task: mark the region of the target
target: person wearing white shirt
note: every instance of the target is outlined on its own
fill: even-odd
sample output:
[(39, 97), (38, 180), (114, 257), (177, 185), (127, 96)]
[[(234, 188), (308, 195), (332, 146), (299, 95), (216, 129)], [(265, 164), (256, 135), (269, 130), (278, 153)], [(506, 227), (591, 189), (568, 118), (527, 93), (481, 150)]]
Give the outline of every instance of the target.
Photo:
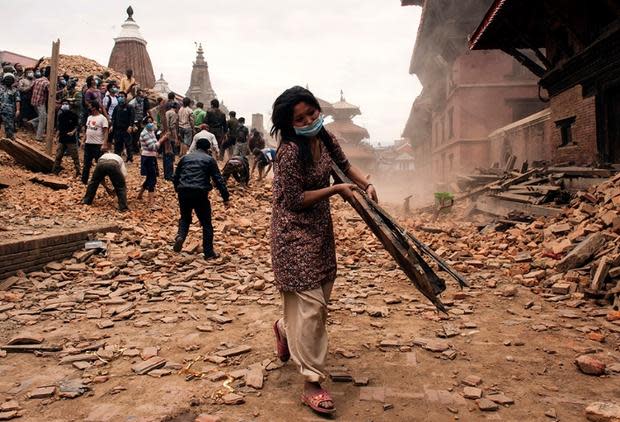
[(199, 126), (200, 130), (193, 138), (192, 142), (189, 148), (188, 153), (193, 153), (196, 149), (196, 144), (199, 139), (208, 139), (211, 145), (211, 155), (215, 157), (219, 157), (219, 146), (215, 135), (207, 130), (209, 125), (203, 124)]
[(121, 156), (111, 152), (105, 152), (98, 160), (92, 176), (90, 180), (84, 197), (82, 203), (91, 206), (99, 186), (103, 182), (105, 186), (104, 180), (106, 176), (110, 179), (115, 190), (118, 200), (118, 208), (120, 212), (128, 211), (126, 191), (126, 183), (127, 169)]
[(92, 161), (97, 161), (102, 153), (102, 148), (107, 139), (109, 128), (109, 123), (106, 117), (100, 113), (100, 104), (95, 101), (88, 105), (90, 114), (87, 120), (86, 125), (83, 166), (82, 173), (82, 182), (85, 186), (88, 182)]

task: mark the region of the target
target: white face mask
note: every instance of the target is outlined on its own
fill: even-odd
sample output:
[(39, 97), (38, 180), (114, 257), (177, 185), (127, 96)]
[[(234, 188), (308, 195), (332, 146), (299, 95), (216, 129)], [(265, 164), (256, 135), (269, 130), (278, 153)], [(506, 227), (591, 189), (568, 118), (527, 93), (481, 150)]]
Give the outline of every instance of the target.
[(64, 104), (61, 106), (61, 110), (63, 111), (67, 111), (71, 108), (70, 107), (68, 104)]

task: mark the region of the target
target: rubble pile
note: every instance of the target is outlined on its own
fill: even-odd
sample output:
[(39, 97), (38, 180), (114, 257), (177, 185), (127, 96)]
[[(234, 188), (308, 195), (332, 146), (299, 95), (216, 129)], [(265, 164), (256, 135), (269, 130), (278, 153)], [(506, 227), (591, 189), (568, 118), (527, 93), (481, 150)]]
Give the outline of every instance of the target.
[[(116, 70), (106, 67), (91, 59), (78, 55), (63, 55), (59, 55), (58, 75), (62, 75), (65, 73), (72, 77), (77, 77), (79, 80), (78, 87), (80, 87), (84, 84), (87, 77), (93, 75), (100, 75), (106, 71), (110, 73), (110, 78), (120, 83), (120, 82), (124, 75)], [(48, 58), (43, 59), (42, 66), (46, 66), (50, 64), (51, 58)]]
[[(102, 238), (104, 247), (76, 252), (71, 260), (49, 263), (43, 270), (18, 277), (9, 292), (0, 292), (2, 319), (26, 327), (58, 319), (67, 322), (90, 321), (98, 328), (99, 334), (59, 338), (28, 334), (27, 329), (0, 347), (4, 354), (16, 352), (43, 353), (60, 352), (53, 355), (60, 365), (69, 365), (80, 371), (80, 376), (70, 382), (74, 386), (79, 385), (79, 395), (72, 388), (67, 394), (60, 384), (41, 393), (36, 390), (30, 393), (30, 398), (74, 398), (91, 390), (93, 385), (105, 383), (117, 360), (126, 362), (125, 368), (137, 374), (161, 377), (175, 373), (182, 374), (187, 380), (205, 378), (216, 382), (229, 377), (221, 370), (233, 364), (235, 373), (233, 389), (249, 383), (255, 389), (262, 389), (262, 371), (279, 368), (269, 360), (258, 362), (260, 377), (254, 367), (244, 368), (237, 357), (252, 352), (251, 346), (230, 344), (215, 345), (203, 355), (175, 363), (160, 355), (160, 347), (156, 345), (136, 345), (129, 339), (122, 344), (111, 344), (105, 331), (122, 322), (143, 329), (159, 324), (193, 323), (197, 332), (212, 332), (233, 321), (234, 317), (227, 309), (230, 304), (241, 306), (255, 302), (266, 306), (276, 304), (277, 294), (272, 284), (273, 274), (257, 267), (255, 271), (240, 270), (236, 259), (225, 259), (208, 264), (191, 254), (200, 246), (198, 241), (190, 241), (183, 256), (170, 251), (168, 235), (155, 231), (151, 235), (137, 226), (120, 234), (109, 233)], [(244, 242), (248, 247), (244, 260), (251, 256), (258, 260), (257, 247), (267, 242), (263, 227), (252, 229), (245, 223), (239, 229), (228, 225), (219, 229), (258, 240)], [(184, 307), (193, 303), (200, 303), (209, 311), (204, 321)], [(187, 353), (199, 350), (203, 345), (189, 343), (182, 346)], [(252, 382), (242, 381), (251, 376)]]
[[(232, 206), (225, 210), (216, 191), (211, 194), (216, 251), (223, 257), (213, 262), (201, 259), (201, 229), (194, 223), (181, 254), (171, 251), (178, 217), (173, 187), (159, 178), (155, 211), (148, 210), (136, 197), (142, 179), (137, 165), (128, 164), (129, 213), (118, 213), (115, 199), (100, 191), (91, 207), (78, 205), (85, 188), (66, 171), (61, 174), (68, 188), (59, 190), (32, 181), (36, 174), (17, 166), (9, 156), (0, 152), (0, 176), (17, 182), (0, 191), (0, 239), (36, 234), (48, 230), (114, 220), (122, 231), (99, 236), (97, 249), (85, 248), (66, 260), (48, 263), (42, 270), (14, 276), (4, 291), (0, 283), (0, 364), (6, 369), (0, 383), (0, 418), (35, 417), (59, 420), (69, 411), (83, 420), (118, 420), (156, 414), (153, 420), (175, 420), (172, 408), (190, 409), (182, 421), (204, 412), (202, 421), (216, 413), (232, 418), (277, 420), (304, 412), (295, 405), (301, 380), (292, 362), (284, 366), (274, 357), (272, 323), (281, 314), (279, 294), (273, 285), (269, 244), (271, 182), (253, 182), (246, 191), (231, 180)], [(609, 212), (618, 212), (618, 176), (576, 195), (560, 216), (480, 224), (453, 220), (458, 213), (401, 218), (397, 221), (464, 275), (471, 286), (460, 291), (444, 272), (436, 270), (451, 286), (442, 298), (448, 314), (439, 313), (412, 285), (354, 210), (338, 198), (331, 201), (340, 273), (329, 306), (330, 355), (328, 359), (329, 389), (335, 392), (343, 417), (371, 419), (413, 420), (424, 407), (434, 420), (482, 417), (483, 412), (498, 412), (495, 418), (533, 420), (547, 415), (549, 420), (614, 412), (612, 392), (620, 372), (618, 349), (620, 321), (606, 296), (617, 287), (617, 230)], [(564, 269), (560, 264), (590, 236), (599, 234), (596, 252)], [(571, 246), (554, 255), (552, 246), (564, 242), (569, 238)], [(276, 400), (289, 400), (275, 415), (271, 405)], [(564, 392), (557, 380), (571, 382), (575, 391)], [(160, 402), (175, 402), (170, 408), (157, 407)], [(596, 389), (597, 395), (586, 402), (582, 399)], [(590, 289), (594, 279), (601, 281), (598, 290)], [(607, 272), (598, 269), (605, 256)]]
[(467, 213), (481, 212), (503, 218), (509, 218), (513, 215), (521, 213), (534, 216), (558, 216), (561, 212), (552, 206), (565, 206), (576, 191), (589, 188), (616, 174), (616, 170), (572, 166), (538, 167), (529, 169), (524, 165), (521, 171), (511, 170), (515, 160), (510, 160), (505, 169), (492, 168), (486, 169), (479, 169), (479, 174), (464, 176), (459, 176), (455, 187), (462, 193), (458, 194), (456, 200), (473, 199)]
[[(523, 212), (516, 212), (505, 218), (482, 218), (483, 224), (469, 223), (463, 224), (450, 221), (451, 214), (440, 223), (432, 223), (430, 218), (414, 224), (415, 229), (432, 234), (428, 240), (439, 255), (446, 258), (460, 271), (470, 273), (482, 268), (494, 268), (525, 286), (537, 288), (549, 301), (564, 301), (573, 306), (580, 306), (584, 299), (596, 299), (602, 304), (611, 305), (610, 319), (618, 319), (620, 284), (620, 173), (587, 190), (577, 192), (566, 207), (547, 207), (555, 212), (549, 216), (536, 218)], [(471, 216), (476, 200), (470, 199), (473, 205), (462, 207), (454, 212), (463, 218)]]

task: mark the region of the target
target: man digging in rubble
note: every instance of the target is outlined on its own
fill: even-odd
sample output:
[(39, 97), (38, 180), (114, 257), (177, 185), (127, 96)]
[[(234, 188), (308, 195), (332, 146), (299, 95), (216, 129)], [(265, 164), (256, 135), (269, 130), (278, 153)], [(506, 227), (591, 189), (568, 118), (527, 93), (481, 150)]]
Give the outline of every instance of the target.
[[(329, 198), (337, 193), (347, 200), (351, 200), (354, 189), (362, 189), (376, 201), (376, 191), (359, 169), (351, 165), (334, 136), (323, 127), (323, 117), (319, 103), (309, 90), (297, 86), (287, 90), (276, 99), (273, 106), (271, 134), (280, 140), (274, 168), (271, 252), (276, 285), (281, 294), (283, 317), (274, 323), (277, 356), (283, 362), (292, 357), (305, 379), (304, 390), (300, 400), (320, 414), (330, 414), (335, 412), (333, 399), (320, 383), (326, 379), (325, 368), (327, 353), (327, 306), (336, 275), (336, 253)], [(332, 163), (336, 164), (355, 184), (329, 185)]]
[(81, 203), (91, 206), (99, 186), (103, 182), (105, 187), (105, 176), (110, 178), (118, 199), (118, 208), (120, 212), (128, 211), (126, 191), (126, 180), (127, 172), (125, 164), (121, 156), (111, 152), (107, 152), (100, 156), (98, 160), (92, 176), (87, 187), (86, 193)]
[(239, 156), (232, 156), (226, 163), (222, 171), (222, 175), (227, 183), (231, 175), (240, 185), (245, 188), (249, 185), (250, 177), (249, 167), (249, 163), (247, 157)]
[(211, 179), (222, 196), (225, 206), (229, 205), (229, 193), (215, 159), (208, 154), (211, 144), (207, 138), (197, 140), (195, 151), (182, 157), (177, 166), (174, 176), (173, 183), (178, 195), (180, 214), (179, 227), (173, 248), (175, 252), (180, 252), (188, 233), (192, 218), (192, 212), (195, 212), (202, 226), (203, 242), (203, 251), (205, 259), (209, 260), (220, 257), (213, 249), (213, 231), (211, 215), (211, 206), (209, 200), (209, 193), (212, 189)]
[(258, 168), (259, 175), (258, 179), (259, 181), (268, 175), (273, 165), (273, 161), (275, 160), (276, 152), (275, 148), (267, 148), (259, 149), (257, 148), (253, 150), (254, 161), (252, 166), (251, 175), (253, 175), (257, 166)]

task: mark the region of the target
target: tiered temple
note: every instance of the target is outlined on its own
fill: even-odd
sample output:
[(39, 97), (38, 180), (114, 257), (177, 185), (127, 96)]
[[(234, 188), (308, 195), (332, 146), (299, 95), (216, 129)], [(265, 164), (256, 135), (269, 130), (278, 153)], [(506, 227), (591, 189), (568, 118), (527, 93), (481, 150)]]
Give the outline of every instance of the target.
[(326, 128), (343, 141), (342, 148), (351, 161), (366, 171), (372, 168), (376, 158), (372, 149), (369, 145), (361, 143), (362, 140), (371, 138), (368, 131), (364, 128), (354, 123), (352, 119), (356, 116), (362, 114), (358, 106), (346, 102), (343, 92), (341, 91), (340, 101), (331, 104), (329, 115), (333, 117), (334, 121), (326, 125)]
[(211, 100), (218, 97), (217, 96), (212, 87), (209, 72), (208, 65), (204, 57), (204, 51), (201, 44), (199, 43), (196, 60), (193, 65), (189, 89), (187, 91), (186, 96), (197, 102), (202, 102), (207, 106)]

